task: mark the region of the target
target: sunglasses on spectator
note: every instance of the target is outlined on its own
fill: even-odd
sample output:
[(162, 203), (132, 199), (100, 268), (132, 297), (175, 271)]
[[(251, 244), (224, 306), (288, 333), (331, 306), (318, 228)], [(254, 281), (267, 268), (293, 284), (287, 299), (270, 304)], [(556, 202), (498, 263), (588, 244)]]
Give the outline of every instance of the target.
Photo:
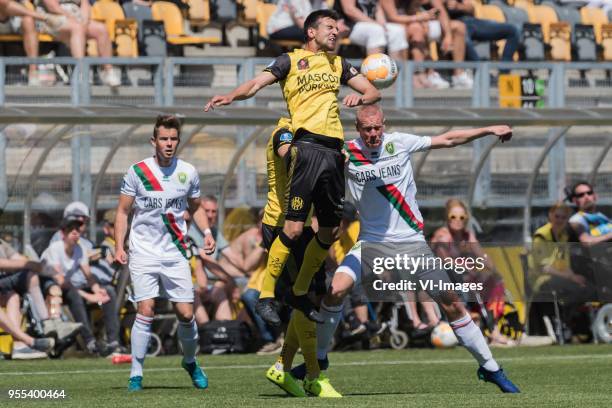
[(466, 220), (467, 216), (463, 215), (456, 215), (452, 214), (454, 215), (449, 215), (448, 218), (450, 220), (457, 220), (457, 219), (462, 221)]
[(579, 198), (581, 198), (587, 195), (590, 196), (594, 195), (594, 191), (592, 190), (588, 190), (590, 191), (581, 192), (583, 193), (578, 193), (574, 194), (574, 197)]

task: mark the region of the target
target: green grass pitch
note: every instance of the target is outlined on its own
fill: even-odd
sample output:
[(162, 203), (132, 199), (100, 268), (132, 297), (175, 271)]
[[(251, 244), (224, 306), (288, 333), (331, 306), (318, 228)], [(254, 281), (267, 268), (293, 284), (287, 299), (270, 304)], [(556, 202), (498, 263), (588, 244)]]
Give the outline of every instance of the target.
[[(126, 393), (129, 365), (113, 365), (107, 359), (80, 359), (35, 361), (31, 362), (0, 361), (0, 406), (70, 406), (91, 408), (104, 407), (240, 407), (312, 407), (335, 406), (358, 407), (539, 407), (612, 407), (612, 345), (585, 345), (560, 347), (497, 349), (493, 352), (512, 380), (523, 390), (521, 395), (502, 395), (494, 385), (477, 381), (476, 365), (467, 351), (461, 348), (446, 350), (410, 349), (401, 351), (385, 350), (362, 352), (333, 353), (329, 356), (332, 365), (328, 372), (333, 384), (345, 397), (339, 400), (327, 400), (312, 398), (290, 399), (264, 378), (265, 369), (274, 362), (275, 357), (250, 355), (198, 356), (209, 377), (210, 387), (205, 391), (194, 390), (187, 375), (179, 366), (179, 356), (151, 358), (145, 362), (144, 392), (133, 394)], [(46, 400), (9, 400), (8, 389), (64, 389), (68, 397), (61, 402)]]

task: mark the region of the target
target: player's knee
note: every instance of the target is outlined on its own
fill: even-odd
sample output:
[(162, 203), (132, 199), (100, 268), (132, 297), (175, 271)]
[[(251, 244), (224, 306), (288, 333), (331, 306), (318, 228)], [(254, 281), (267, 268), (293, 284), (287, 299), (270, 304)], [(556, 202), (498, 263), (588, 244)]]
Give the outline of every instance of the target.
[(320, 228), (316, 235), (318, 241), (322, 244), (331, 246), (339, 237), (339, 227), (326, 227), (324, 228)]
[(303, 231), (304, 223), (300, 222), (286, 221), (283, 229), (283, 233), (288, 239), (292, 241), (296, 241), (302, 235)]
[(138, 314), (149, 317), (154, 317), (154, 302), (140, 302), (138, 305)]
[(194, 316), (193, 311), (177, 311), (177, 317), (180, 321), (185, 322), (190, 322), (193, 318)]

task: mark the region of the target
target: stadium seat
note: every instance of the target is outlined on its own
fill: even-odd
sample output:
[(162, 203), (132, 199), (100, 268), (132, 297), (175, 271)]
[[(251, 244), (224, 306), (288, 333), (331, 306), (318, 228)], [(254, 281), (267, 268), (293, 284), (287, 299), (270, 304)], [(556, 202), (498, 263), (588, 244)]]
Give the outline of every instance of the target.
[(612, 24), (602, 24), (602, 40), (601, 45), (603, 49), (603, 60), (608, 61), (612, 61)]
[(143, 20), (153, 20), (151, 9), (150, 7), (142, 5), (132, 2), (127, 2), (123, 4), (124, 15), (128, 18), (133, 19), (137, 21), (138, 28), (137, 32), (138, 40), (139, 44), (142, 44), (143, 38)]
[(204, 26), (210, 24), (211, 20), (210, 15), (210, 4), (209, 0), (182, 0), (189, 5), (188, 15), (190, 26)]
[(583, 24), (588, 24), (593, 25), (595, 33), (597, 43), (601, 45), (602, 39), (602, 25), (608, 23), (608, 18), (603, 10), (599, 8), (587, 7), (583, 7), (580, 9), (581, 19)]
[(123, 10), (119, 4), (112, 1), (105, 0), (107, 1), (96, 1), (91, 8), (91, 18), (98, 21), (105, 23), (111, 40), (114, 41), (115, 37), (115, 21), (125, 19), (125, 15)]
[(144, 20), (142, 23), (142, 40), (140, 43), (140, 49), (142, 56), (163, 57), (167, 56), (167, 49), (166, 34), (164, 28), (164, 23), (160, 21), (148, 20)]
[(553, 61), (564, 61), (568, 62), (572, 60), (571, 35), (571, 31), (570, 24), (566, 22), (560, 22), (556, 23), (551, 23), (549, 27), (550, 43), (550, 56)]
[[(502, 23), (506, 23), (506, 19), (502, 9), (496, 5), (488, 4), (484, 4), (475, 9), (475, 17), (480, 19), (484, 19), (491, 20)], [(505, 40), (501, 40), (496, 42), (497, 48), (497, 55), (501, 55), (503, 52), (503, 48), (505, 45)], [(476, 48), (478, 53), (481, 58), (484, 56), (479, 52), (479, 48), (482, 47), (479, 43)], [(491, 59), (489, 52), (489, 57), (485, 59)]]
[(541, 61), (545, 60), (546, 53), (543, 39), (542, 28), (540, 24), (525, 23), (523, 29), (523, 45), (524, 47), (522, 60), (529, 61)]
[(190, 45), (217, 44), (221, 42), (221, 39), (216, 37), (202, 37), (185, 34), (184, 22), (183, 17), (179, 9), (175, 4), (163, 1), (153, 2), (151, 8), (153, 19), (159, 21), (163, 21), (166, 34), (166, 41), (170, 44), (179, 46)]
[(483, 5), (478, 8), (478, 12), (475, 12), (475, 17), (481, 19), (486, 19), (495, 21), (500, 22), (507, 22), (503, 12), (501, 8), (496, 5), (486, 4), (488, 5)]
[(514, 25), (521, 31), (523, 30), (523, 25), (529, 21), (529, 18), (526, 11), (520, 8), (512, 7), (505, 5), (500, 5), (498, 2), (496, 5), (501, 8), (504, 14), (506, 21)]
[[(257, 19), (259, 10), (265, 3), (259, 0), (237, 0), (236, 2), (238, 6), (238, 23), (242, 25), (249, 26), (258, 26)], [(227, 1), (231, 0), (224, 0)]]
[(544, 5), (530, 5), (525, 9), (529, 17), (529, 22), (536, 24), (541, 24), (544, 42), (548, 44), (550, 41), (550, 24), (559, 22), (557, 15), (555, 11), (552, 7)]
[(593, 26), (581, 24), (576, 24), (574, 27), (574, 59), (578, 61), (597, 61), (597, 46)]
[(127, 20), (117, 20), (115, 24), (115, 33), (116, 55), (119, 57), (127, 57), (134, 58), (138, 57), (138, 25), (137, 21), (133, 19)]

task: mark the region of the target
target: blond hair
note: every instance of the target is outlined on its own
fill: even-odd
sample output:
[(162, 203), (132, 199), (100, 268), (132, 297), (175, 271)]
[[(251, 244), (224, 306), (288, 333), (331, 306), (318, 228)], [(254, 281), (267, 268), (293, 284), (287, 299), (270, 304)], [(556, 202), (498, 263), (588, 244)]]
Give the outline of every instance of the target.
[(465, 211), (466, 215), (466, 219), (469, 219), (470, 215), (466, 205), (459, 199), (455, 198), (448, 199), (445, 205), (445, 213), (447, 220), (448, 218), (450, 213), (453, 208), (458, 207), (462, 208)]

